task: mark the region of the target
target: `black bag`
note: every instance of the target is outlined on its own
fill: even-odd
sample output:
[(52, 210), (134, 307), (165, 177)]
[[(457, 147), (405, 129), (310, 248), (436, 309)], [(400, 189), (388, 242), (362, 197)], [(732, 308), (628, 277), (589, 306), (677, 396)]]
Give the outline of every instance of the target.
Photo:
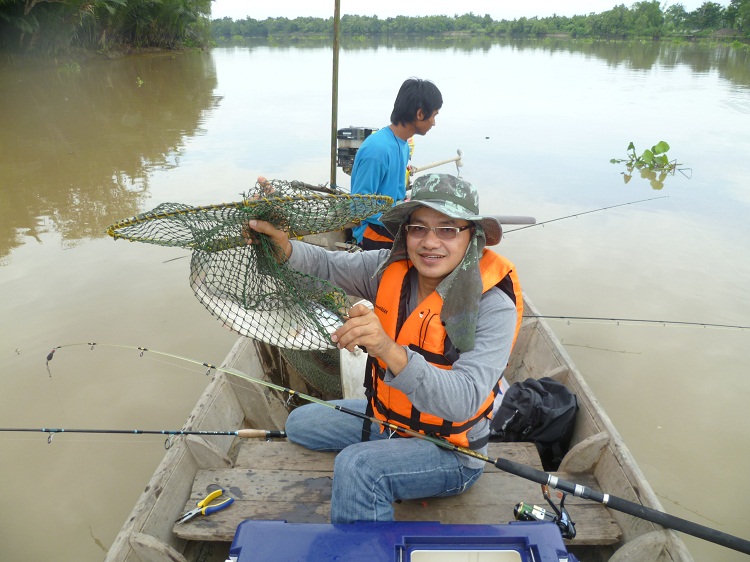
[(578, 408), (576, 396), (561, 383), (548, 377), (537, 379), (529, 378), (524, 381), (513, 383), (503, 395), (501, 403), (494, 413), (490, 428), (490, 440), (495, 441), (513, 442), (518, 441), (535, 442), (544, 468), (548, 471), (557, 469), (569, 447)]

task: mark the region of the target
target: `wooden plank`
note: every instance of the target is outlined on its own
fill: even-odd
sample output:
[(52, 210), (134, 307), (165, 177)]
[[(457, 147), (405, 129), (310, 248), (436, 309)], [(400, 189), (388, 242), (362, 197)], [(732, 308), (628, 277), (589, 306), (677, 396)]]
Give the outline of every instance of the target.
[[(602, 482), (602, 489), (611, 494), (632, 502), (649, 505), (648, 501), (640, 495), (640, 488), (634, 486), (623, 466), (612, 452), (609, 446), (604, 452), (595, 470), (595, 474), (600, 475)], [(662, 528), (644, 519), (619, 512), (615, 512), (614, 516), (623, 531), (625, 540), (628, 541), (642, 535)], [(659, 510), (664, 509), (659, 506)]]
[(194, 505), (218, 486), (226, 490), (237, 501), (275, 501), (281, 499), (297, 502), (321, 502), (330, 501), (332, 471), (303, 471), (278, 469), (270, 470), (238, 469), (206, 469), (198, 471), (188, 503)]
[[(548, 507), (539, 485), (509, 474), (498, 472), (494, 474), (486, 474), (469, 490), (462, 494), (445, 498), (431, 498), (404, 502), (396, 505), (396, 519), (401, 520), (438, 520), (444, 523), (464, 523), (468, 521), (475, 524), (491, 524), (506, 523), (514, 519), (513, 509), (519, 501)], [(566, 501), (566, 507), (576, 525), (577, 533), (575, 544), (601, 545), (618, 543), (622, 535), (618, 526), (605, 507), (599, 504), (578, 498), (568, 497)], [(597, 486), (593, 478), (577, 475), (575, 481), (584, 485)], [(573, 476), (560, 473), (559, 477), (571, 480)]]
[[(212, 489), (220, 485), (236, 499), (232, 506), (208, 517), (199, 517), (187, 523), (175, 525), (174, 533), (183, 539), (231, 541), (237, 526), (244, 519), (276, 519), (294, 522), (327, 522), (329, 516), (332, 475), (329, 471), (262, 469), (211, 469), (199, 471), (186, 510), (191, 508)], [(474, 486), (465, 493), (445, 498), (432, 498), (399, 502), (395, 504), (395, 519), (400, 520), (423, 520), (454, 523), (497, 524), (513, 520), (513, 508), (520, 501), (546, 505), (539, 485), (500, 471), (485, 473)], [(604, 506), (578, 498), (567, 498), (566, 506), (577, 525), (578, 534), (574, 544), (600, 545), (617, 543), (622, 535), (619, 527)], [(596, 488), (594, 476), (558, 474), (559, 477)]]
[(180, 537), (197, 541), (232, 542), (237, 526), (245, 519), (286, 521), (292, 523), (330, 523), (330, 503), (314, 503), (296, 504), (292, 502), (258, 502), (236, 501), (228, 508), (197, 521), (188, 522), (175, 527), (174, 533)]
[[(293, 443), (279, 440), (280, 441), (244, 441), (239, 451), (235, 464), (235, 468), (272, 469), (281, 468), (297, 470), (327, 470), (332, 471), (335, 453), (311, 451)], [(491, 442), (488, 447), (488, 457), (493, 458), (501, 457), (542, 470), (542, 465), (535, 445), (531, 443), (507, 443)], [(499, 470), (493, 465), (487, 464), (484, 472), (493, 472)]]
[(140, 560), (146, 562), (156, 562), (166, 560), (173, 562), (188, 562), (186, 558), (179, 552), (152, 536), (144, 533), (134, 533), (129, 538), (129, 544)]
[[(535, 319), (523, 319), (521, 326), (510, 356), (507, 367), (504, 374), (514, 373), (520, 366), (532, 339), (533, 334), (535, 331), (535, 326), (538, 321)], [(508, 380), (508, 384), (512, 384), (513, 380)]]
[(312, 451), (290, 442), (284, 440), (270, 441), (259, 441), (244, 441), (239, 451), (235, 464), (235, 468), (245, 468), (267, 470), (282, 468), (290, 470), (332, 471), (335, 453)]
[[(488, 447), (487, 456), (494, 460), (499, 457), (532, 467), (539, 470), (543, 470), (543, 468), (536, 445), (532, 443), (522, 442), (513, 442), (509, 443), (503, 442), (491, 442)], [(500, 471), (495, 466), (488, 463), (484, 469), (485, 474)]]
[(230, 507), (207, 517), (198, 517), (188, 522), (174, 526), (174, 532), (177, 536), (191, 540), (231, 541), (237, 526), (243, 519), (278, 519), (293, 522), (327, 522), (329, 518), (332, 475), (331, 471), (270, 470), (236, 469), (210, 469), (198, 471), (190, 498), (184, 510), (190, 509), (211, 490), (219, 486), (225, 489), (236, 500)]
[(547, 338), (540, 322), (536, 322), (533, 326), (533, 330), (529, 337), (529, 341), (528, 346), (520, 362), (513, 364), (517, 366), (515, 370), (507, 376), (509, 384), (515, 382), (524, 380), (529, 377), (539, 378), (551, 371), (564, 364), (560, 359), (552, 342)]

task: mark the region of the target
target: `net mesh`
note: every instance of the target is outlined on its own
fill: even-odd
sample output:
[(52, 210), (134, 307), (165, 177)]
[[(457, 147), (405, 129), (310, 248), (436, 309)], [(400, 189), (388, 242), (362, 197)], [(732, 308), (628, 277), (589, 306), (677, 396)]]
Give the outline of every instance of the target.
[(324, 350), (333, 348), (329, 335), (342, 324), (342, 314), (348, 302), (344, 292), (325, 281), (291, 269), (277, 260), (280, 250), (268, 236), (253, 232), (257, 243), (248, 245), (245, 224), (252, 219), (266, 220), (294, 237), (343, 230), (372, 215), (390, 208), (393, 199), (377, 195), (351, 195), (296, 182), (266, 180), (247, 193), (240, 202), (195, 207), (173, 203), (163, 203), (153, 210), (110, 226), (107, 233), (114, 238), (191, 249), (190, 285), (199, 301), (227, 327), (238, 333), (285, 349), (298, 350)]
[(325, 399), (341, 398), (343, 394), (342, 387), (340, 354), (338, 349), (334, 349), (322, 351), (304, 351), (285, 349), (280, 351), (285, 360), (294, 367), (299, 375), (311, 389), (315, 389)]

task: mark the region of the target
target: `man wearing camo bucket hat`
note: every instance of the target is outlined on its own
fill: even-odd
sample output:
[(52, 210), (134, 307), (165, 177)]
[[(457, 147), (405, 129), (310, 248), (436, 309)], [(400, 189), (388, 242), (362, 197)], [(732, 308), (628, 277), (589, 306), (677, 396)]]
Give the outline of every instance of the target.
[[(489, 416), (522, 318), (522, 294), (512, 263), (485, 247), (500, 242), (502, 231), (498, 220), (479, 215), (477, 190), (466, 180), (445, 174), (431, 174), (415, 179), (411, 199), (388, 210), (380, 219), (395, 237), (392, 249), (352, 253), (334, 252), (288, 239), (286, 234), (261, 221), (250, 221), (250, 227), (271, 237), (284, 251), (290, 267), (332, 282), (351, 294), (374, 302), (374, 311), (361, 304), (349, 309), (349, 319), (331, 337), (339, 348), (365, 347), (369, 356), (365, 378), (368, 398), (335, 401), (343, 406), (402, 427), (443, 438), (451, 443), (484, 453), (489, 439)], [(291, 411), (285, 427), (289, 440), (314, 450), (338, 451), (335, 462), (331, 504), (332, 523), (394, 520), (393, 501), (457, 494), (469, 488), (481, 475), (485, 462), (439, 447), (431, 442), (388, 431), (377, 424), (344, 415), (320, 404), (309, 404)]]

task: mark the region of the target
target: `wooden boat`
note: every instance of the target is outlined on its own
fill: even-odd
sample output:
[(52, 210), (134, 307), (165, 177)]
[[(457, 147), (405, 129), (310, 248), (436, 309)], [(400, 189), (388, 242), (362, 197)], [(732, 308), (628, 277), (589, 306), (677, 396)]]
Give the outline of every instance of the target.
[[(333, 453), (313, 453), (284, 440), (241, 440), (233, 436), (189, 437), (177, 438), (152, 477), (105, 558), (110, 562), (225, 560), (238, 525), (244, 519), (284, 520), (294, 523), (323, 523), (328, 522)], [(663, 512), (663, 508), (606, 413), (548, 325), (542, 318), (525, 318), (505, 374), (508, 382), (549, 376), (561, 381), (576, 394), (580, 405), (571, 448), (556, 473), (563, 478)], [(577, 537), (566, 541), (568, 551), (583, 561), (692, 561), (692, 557), (678, 534), (654, 524), (584, 499), (568, 497), (565, 505), (576, 524)], [(520, 501), (545, 505), (539, 485), (503, 472), (488, 464), (484, 474), (472, 489), (455, 497), (397, 503), (396, 520), (437, 521), (444, 523), (502, 524), (513, 520), (513, 506)], [(186, 422), (186, 429), (213, 430), (247, 427), (269, 429), (283, 429), (287, 414), (286, 395), (221, 371), (216, 373)], [(317, 393), (305, 380), (295, 358), (266, 344), (240, 337), (222, 366), (311, 394)], [(219, 484), (236, 499), (231, 508), (175, 526), (176, 519), (206, 495), (209, 486)], [(535, 445), (526, 443), (491, 443), (490, 457), (503, 457), (542, 469)], [(539, 314), (527, 299), (525, 312), (532, 316)]]

